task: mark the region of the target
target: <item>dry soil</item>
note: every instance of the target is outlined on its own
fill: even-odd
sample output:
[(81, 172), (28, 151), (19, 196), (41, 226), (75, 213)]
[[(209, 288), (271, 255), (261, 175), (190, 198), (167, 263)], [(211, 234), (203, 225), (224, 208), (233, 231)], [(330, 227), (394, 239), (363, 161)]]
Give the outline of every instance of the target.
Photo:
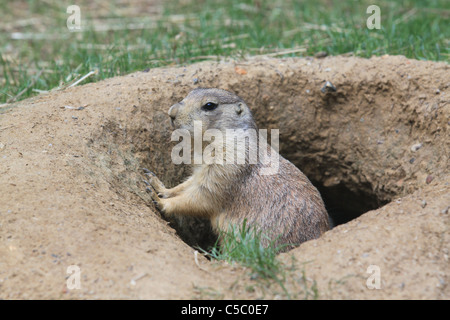
[[(204, 222), (174, 221), (167, 223), (150, 203), (142, 182), (141, 168), (146, 167), (157, 173), (169, 187), (178, 184), (188, 173), (187, 167), (172, 165), (168, 108), (196, 87), (217, 87), (233, 91), (242, 97), (253, 111), (260, 128), (280, 129), (280, 153), (295, 164), (317, 185), (324, 196), (337, 226), (316, 240), (310, 241), (278, 257), (290, 267), (286, 288), (290, 297), (334, 299), (450, 299), (449, 228), (450, 183), (449, 166), (450, 67), (446, 64), (411, 60), (398, 55), (365, 59), (346, 57), (272, 59), (259, 57), (243, 61), (205, 62), (184, 67), (153, 69), (42, 95), (0, 108), (0, 299), (97, 299), (286, 298), (287, 294), (273, 285), (261, 284), (244, 268), (217, 263), (195, 254), (193, 246), (211, 240)], [(73, 279), (67, 268), (73, 264), (81, 269), (80, 289), (69, 289), (66, 284)], [(380, 280), (379, 289), (371, 289), (377, 275)], [(337, 91), (323, 88), (329, 80)]]

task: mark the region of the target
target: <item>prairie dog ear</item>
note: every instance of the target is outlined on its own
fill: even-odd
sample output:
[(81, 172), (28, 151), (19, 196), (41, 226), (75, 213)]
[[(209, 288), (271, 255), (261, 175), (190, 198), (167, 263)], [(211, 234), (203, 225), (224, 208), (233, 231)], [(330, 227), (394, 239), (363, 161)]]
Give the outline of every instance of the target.
[(241, 115), (241, 114), (244, 110), (244, 108), (242, 104), (243, 103), (238, 103), (235, 107), (235, 111), (237, 115)]

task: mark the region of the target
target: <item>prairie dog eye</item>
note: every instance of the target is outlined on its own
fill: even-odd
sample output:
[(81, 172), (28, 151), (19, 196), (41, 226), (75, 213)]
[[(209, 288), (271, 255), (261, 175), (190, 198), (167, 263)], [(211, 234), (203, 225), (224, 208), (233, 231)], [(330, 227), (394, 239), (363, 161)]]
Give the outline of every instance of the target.
[(218, 104), (211, 102), (209, 102), (204, 105), (203, 105), (201, 109), (207, 111), (211, 111), (217, 108), (218, 106)]

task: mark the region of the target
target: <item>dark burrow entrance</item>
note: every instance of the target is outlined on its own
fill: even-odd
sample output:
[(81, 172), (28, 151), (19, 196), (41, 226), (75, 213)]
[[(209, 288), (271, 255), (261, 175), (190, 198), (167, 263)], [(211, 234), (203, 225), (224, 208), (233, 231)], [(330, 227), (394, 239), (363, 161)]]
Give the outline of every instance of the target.
[(352, 192), (349, 188), (342, 184), (330, 187), (326, 187), (319, 183), (312, 181), (321, 194), (332, 223), (331, 227), (346, 223), (357, 218), (368, 211), (376, 209), (388, 202), (380, 201), (376, 195), (362, 192)]

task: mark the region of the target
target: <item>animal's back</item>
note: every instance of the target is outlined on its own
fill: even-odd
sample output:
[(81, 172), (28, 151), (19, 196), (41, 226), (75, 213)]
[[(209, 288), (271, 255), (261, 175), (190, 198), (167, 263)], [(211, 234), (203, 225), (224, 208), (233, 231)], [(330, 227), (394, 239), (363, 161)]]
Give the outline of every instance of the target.
[[(317, 238), (323, 233), (329, 229), (328, 215), (319, 193), (306, 176), (290, 162), (279, 156), (279, 166), (277, 174), (265, 175), (260, 175), (264, 165), (258, 164), (237, 184), (233, 188), (231, 194), (233, 195), (223, 213), (218, 218), (219, 228), (226, 231), (230, 222), (234, 225), (241, 226), (245, 218), (249, 226), (255, 227), (272, 240), (276, 240), (275, 244), (290, 244), (294, 246), (311, 239)], [(263, 244), (267, 245), (268, 241), (263, 239)]]

